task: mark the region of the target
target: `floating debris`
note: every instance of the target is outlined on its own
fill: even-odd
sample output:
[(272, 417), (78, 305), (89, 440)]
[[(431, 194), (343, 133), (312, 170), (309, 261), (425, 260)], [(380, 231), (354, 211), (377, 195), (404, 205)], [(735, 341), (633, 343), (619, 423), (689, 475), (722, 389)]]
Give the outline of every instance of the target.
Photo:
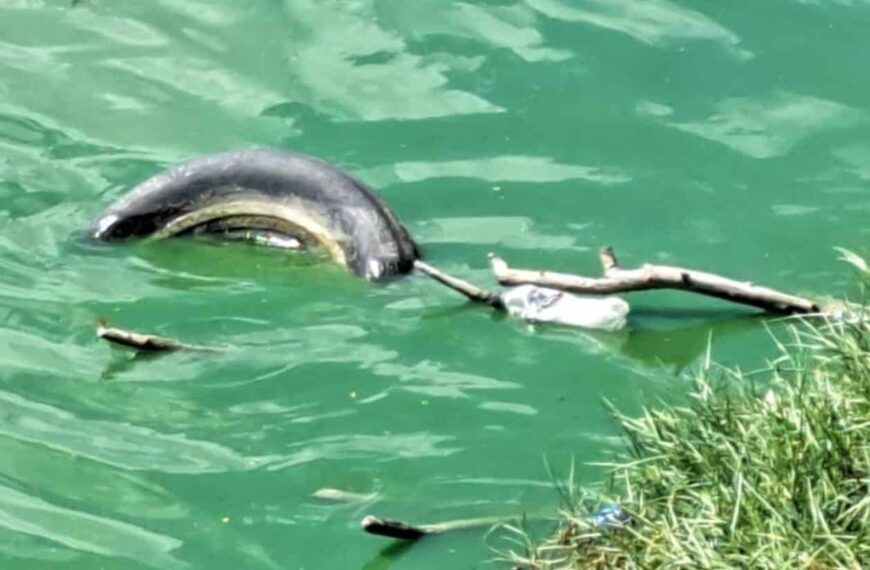
[(589, 522), (595, 526), (604, 527), (618, 527), (629, 523), (632, 520), (619, 503), (608, 503), (601, 507), (589, 517)]
[(508, 289), (500, 295), (509, 314), (517, 316), (531, 323), (546, 322), (577, 327), (610, 331), (620, 330), (624, 327), (630, 309), (627, 302), (617, 297), (583, 297), (557, 290), (529, 285), (524, 285)]
[(222, 348), (196, 345), (185, 343), (169, 338), (150, 334), (146, 334), (108, 326), (106, 319), (100, 318), (96, 331), (96, 336), (101, 339), (113, 344), (146, 352), (168, 352), (180, 350), (207, 351), (222, 351)]
[(378, 493), (358, 493), (332, 488), (320, 488), (311, 495), (317, 499), (326, 501), (350, 503), (363, 503), (370, 502), (378, 497)]
[(366, 516), (361, 523), (363, 529), (366, 533), (402, 540), (414, 541), (432, 533), (430, 528), (423, 526), (416, 526), (398, 521), (383, 519), (372, 516)]
[(363, 530), (367, 533), (401, 540), (415, 541), (428, 535), (439, 534), (451, 531), (493, 526), (499, 524), (505, 523), (508, 517), (488, 517), (456, 520), (433, 524), (417, 525), (394, 520), (384, 519), (370, 515), (363, 518), (361, 525)]

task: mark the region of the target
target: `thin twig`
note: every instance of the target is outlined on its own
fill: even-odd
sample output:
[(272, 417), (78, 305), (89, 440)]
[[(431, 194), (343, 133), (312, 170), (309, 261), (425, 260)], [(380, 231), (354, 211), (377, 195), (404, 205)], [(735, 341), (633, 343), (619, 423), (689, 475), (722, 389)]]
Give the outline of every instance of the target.
[(475, 285), (448, 274), (420, 260), (415, 260), (415, 268), (442, 284), (458, 292), (474, 302), (485, 304), (497, 309), (504, 309), (503, 303), (499, 294), (488, 291), (480, 288)]

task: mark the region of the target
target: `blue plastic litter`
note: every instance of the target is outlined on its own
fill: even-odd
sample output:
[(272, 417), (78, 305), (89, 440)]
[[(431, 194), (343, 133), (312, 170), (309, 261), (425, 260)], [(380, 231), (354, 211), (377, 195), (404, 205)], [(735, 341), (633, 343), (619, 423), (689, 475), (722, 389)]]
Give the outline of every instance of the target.
[(622, 526), (630, 521), (630, 517), (623, 509), (619, 503), (608, 503), (599, 508), (590, 518), (590, 522), (596, 526), (607, 527)]

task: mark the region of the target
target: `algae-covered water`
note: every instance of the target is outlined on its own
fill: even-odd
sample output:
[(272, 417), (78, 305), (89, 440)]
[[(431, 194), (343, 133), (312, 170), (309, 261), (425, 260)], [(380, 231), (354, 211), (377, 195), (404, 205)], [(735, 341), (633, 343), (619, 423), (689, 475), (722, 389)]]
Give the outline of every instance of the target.
[[(557, 502), (542, 458), (563, 474), (574, 458), (580, 482), (597, 482), (602, 470), (584, 463), (609, 460), (620, 446), (601, 399), (629, 409), (687, 389), (679, 375), (700, 360), (710, 337), (717, 360), (751, 369), (771, 353), (763, 318), (721, 302), (666, 292), (633, 295), (629, 330), (614, 334), (529, 326), (474, 306), (419, 275), (376, 287), (327, 264), (307, 264), (280, 251), (180, 241), (98, 246), (83, 238), (90, 221), (126, 188), (173, 163), (217, 151), (256, 146), (288, 148), (322, 157), (361, 177), (380, 192), (407, 224), (430, 262), (463, 277), (492, 287), (485, 254), (495, 250), (513, 264), (597, 274), (596, 248), (613, 244), (624, 266), (657, 261), (713, 270), (807, 295), (840, 295), (850, 279), (832, 246), (867, 252), (870, 233), (870, 4), (859, 0), (702, 2), (655, 0), (152, 0), (0, 0), (0, 566), (4, 569), (408, 569), (479, 568), (492, 556), (482, 530), (453, 533), (404, 549), (357, 529), (365, 513), (423, 522), (482, 516), (551, 514)], [(231, 349), (137, 359), (94, 339), (97, 318), (122, 326)], [(310, 497), (321, 486), (374, 495), (361, 503), (335, 504)]]

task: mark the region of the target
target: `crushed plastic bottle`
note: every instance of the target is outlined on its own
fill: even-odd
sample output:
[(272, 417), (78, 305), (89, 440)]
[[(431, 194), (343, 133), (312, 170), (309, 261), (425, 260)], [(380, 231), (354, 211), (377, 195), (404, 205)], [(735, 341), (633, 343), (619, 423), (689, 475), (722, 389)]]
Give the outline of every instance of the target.
[(530, 322), (548, 322), (578, 327), (614, 331), (624, 328), (630, 307), (627, 302), (617, 297), (582, 297), (557, 290), (529, 285), (522, 285), (505, 291), (500, 295), (508, 313)]
[(609, 503), (602, 506), (594, 513), (589, 518), (590, 523), (599, 527), (618, 527), (628, 524), (631, 520), (630, 516), (623, 509), (619, 503)]

